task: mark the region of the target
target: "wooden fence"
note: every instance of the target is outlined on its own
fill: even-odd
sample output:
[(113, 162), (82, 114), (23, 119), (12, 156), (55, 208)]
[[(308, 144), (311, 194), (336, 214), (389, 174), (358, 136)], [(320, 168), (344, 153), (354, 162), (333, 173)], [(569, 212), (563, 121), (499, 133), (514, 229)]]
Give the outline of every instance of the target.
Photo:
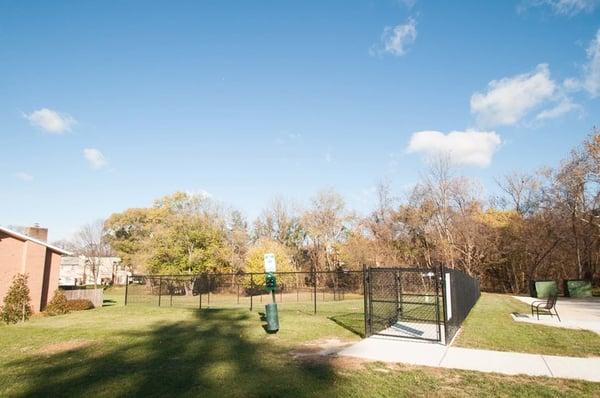
[(64, 293), (68, 300), (85, 299), (90, 300), (96, 308), (102, 307), (103, 303), (103, 289), (77, 289), (73, 290), (65, 290)]

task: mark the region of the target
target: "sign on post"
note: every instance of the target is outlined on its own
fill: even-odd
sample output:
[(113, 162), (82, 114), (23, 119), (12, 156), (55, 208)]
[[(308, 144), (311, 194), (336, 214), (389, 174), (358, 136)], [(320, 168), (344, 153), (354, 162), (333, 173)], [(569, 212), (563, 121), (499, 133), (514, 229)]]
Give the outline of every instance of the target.
[(266, 253), (264, 256), (264, 268), (266, 273), (275, 273), (276, 271), (276, 264), (275, 255), (272, 253)]
[(266, 253), (264, 256), (265, 280), (265, 286), (266, 290), (273, 293), (273, 301), (274, 299), (274, 293), (277, 286), (276, 278), (275, 274), (276, 270), (276, 266), (275, 255), (272, 253)]
[(445, 277), (445, 296), (444, 300), (446, 304), (446, 319), (447, 321), (451, 319), (452, 317), (452, 302), (451, 281), (451, 274), (446, 272)]

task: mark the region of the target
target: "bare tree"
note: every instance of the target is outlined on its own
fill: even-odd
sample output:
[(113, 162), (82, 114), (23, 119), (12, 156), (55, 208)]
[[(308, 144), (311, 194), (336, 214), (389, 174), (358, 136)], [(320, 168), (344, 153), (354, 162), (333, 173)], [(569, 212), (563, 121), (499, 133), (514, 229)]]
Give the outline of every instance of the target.
[(106, 238), (106, 232), (103, 219), (85, 225), (75, 234), (74, 243), (77, 248), (77, 253), (85, 257), (84, 276), (84, 280), (86, 277), (86, 269), (88, 266), (92, 274), (94, 287), (97, 288), (97, 283), (102, 257), (106, 257), (111, 255), (111, 249)]
[(331, 189), (327, 189), (319, 192), (312, 200), (312, 206), (302, 215), (302, 225), (307, 234), (307, 242), (310, 248), (311, 257), (315, 268), (320, 269), (333, 270), (337, 264), (336, 261), (336, 244), (341, 242), (351, 218), (345, 208), (345, 203), (342, 197), (338, 193)]
[(272, 200), (269, 206), (264, 209), (259, 217), (255, 220), (254, 229), (255, 239), (266, 238), (276, 241), (287, 246), (293, 246), (298, 244), (302, 239), (302, 234), (300, 230), (299, 218), (292, 205), (287, 202), (281, 197), (277, 197)]
[(500, 181), (497, 180), (496, 183), (509, 198), (512, 206), (516, 212), (522, 215), (529, 214), (534, 211), (540, 200), (541, 190), (541, 183), (538, 175), (532, 175), (514, 172), (514, 173), (507, 175)]
[(247, 223), (246, 221), (240, 212), (233, 210), (229, 215), (226, 237), (228, 245), (229, 258), (228, 259), (233, 272), (239, 272), (243, 270), (245, 266), (245, 259), (249, 246), (250, 240)]
[(302, 227), (296, 206), (281, 197), (277, 197), (264, 209), (254, 223), (253, 241), (257, 241), (263, 238), (267, 238), (286, 246), (291, 254), (293, 265), (298, 271), (306, 262), (307, 256), (307, 252), (304, 246), (306, 234)]
[(374, 246), (373, 260), (376, 265), (397, 265), (401, 262), (402, 252), (399, 243), (399, 236), (402, 226), (398, 221), (398, 214), (395, 208), (396, 200), (392, 195), (389, 183), (385, 182), (381, 182), (377, 186), (376, 192), (377, 198), (376, 208), (363, 222), (373, 240)]

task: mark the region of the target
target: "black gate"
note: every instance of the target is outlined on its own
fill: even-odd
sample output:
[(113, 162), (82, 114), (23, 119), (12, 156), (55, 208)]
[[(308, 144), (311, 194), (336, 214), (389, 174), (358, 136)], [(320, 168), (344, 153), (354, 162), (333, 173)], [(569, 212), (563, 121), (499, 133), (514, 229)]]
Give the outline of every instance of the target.
[(442, 274), (440, 269), (404, 268), (366, 268), (365, 273), (365, 323), (366, 337), (375, 334), (389, 336), (441, 342), (444, 335), (443, 330), (444, 316), (441, 312), (443, 302), (442, 293)]

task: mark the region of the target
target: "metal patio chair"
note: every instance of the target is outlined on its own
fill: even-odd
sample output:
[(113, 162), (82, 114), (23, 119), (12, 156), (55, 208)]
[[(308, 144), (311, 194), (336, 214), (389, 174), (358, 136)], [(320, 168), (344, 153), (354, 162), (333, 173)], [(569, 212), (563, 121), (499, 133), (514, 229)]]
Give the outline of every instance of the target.
[[(531, 314), (533, 318), (535, 309), (538, 321), (539, 319), (540, 311), (542, 311), (542, 314), (549, 314), (552, 318), (555, 314), (560, 322), (562, 322), (556, 308), (557, 294), (551, 294), (547, 300), (538, 300), (531, 303)], [(553, 315), (552, 310), (555, 310)]]

